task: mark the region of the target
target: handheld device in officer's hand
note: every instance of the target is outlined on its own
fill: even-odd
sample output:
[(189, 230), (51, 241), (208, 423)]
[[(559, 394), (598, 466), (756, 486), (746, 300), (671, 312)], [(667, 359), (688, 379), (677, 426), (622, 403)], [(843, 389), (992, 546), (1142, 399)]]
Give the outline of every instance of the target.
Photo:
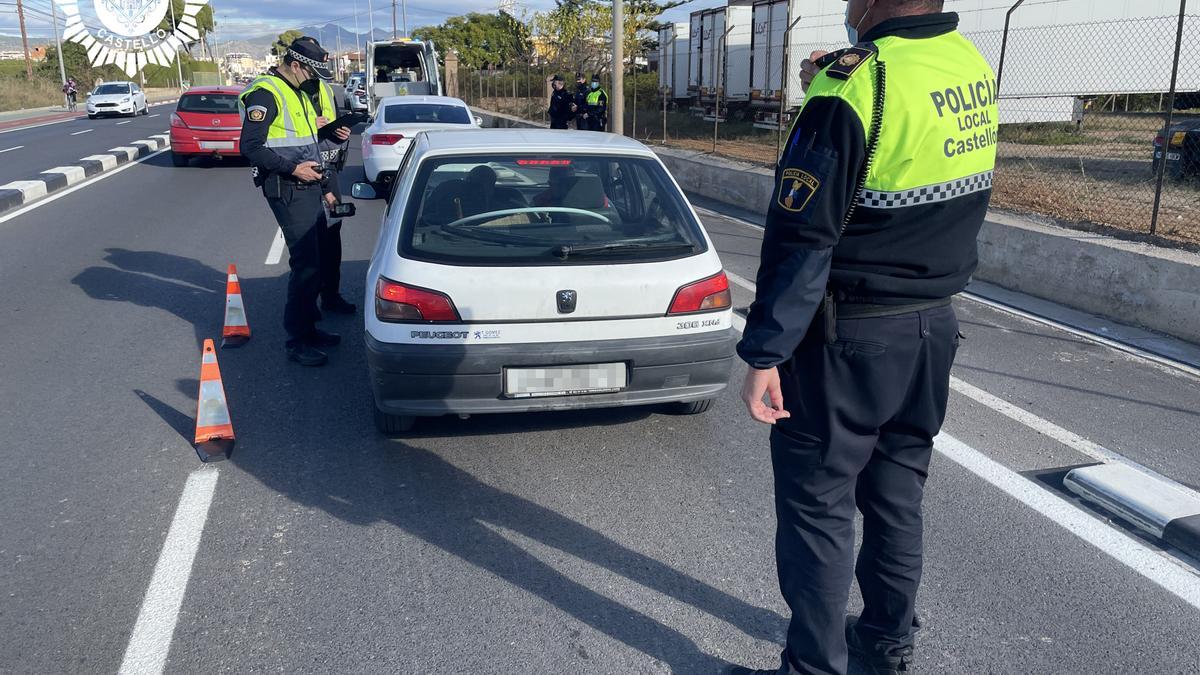
[(330, 216), (337, 218), (353, 217), (356, 213), (356, 208), (355, 204), (349, 203), (338, 203), (330, 207)]
[(337, 118), (328, 124), (334, 129), (344, 127), (352, 130), (355, 125), (366, 122), (368, 118), (367, 113), (361, 112), (352, 112)]

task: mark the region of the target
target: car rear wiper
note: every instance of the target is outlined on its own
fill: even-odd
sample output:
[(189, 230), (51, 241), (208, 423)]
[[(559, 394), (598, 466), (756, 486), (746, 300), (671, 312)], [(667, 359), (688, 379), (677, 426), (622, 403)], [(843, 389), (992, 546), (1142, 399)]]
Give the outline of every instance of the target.
[(612, 242), (601, 244), (586, 244), (564, 245), (553, 248), (551, 253), (565, 260), (571, 256), (580, 257), (620, 252), (633, 252), (662, 253), (688, 251), (695, 251), (695, 245), (687, 243), (622, 242)]

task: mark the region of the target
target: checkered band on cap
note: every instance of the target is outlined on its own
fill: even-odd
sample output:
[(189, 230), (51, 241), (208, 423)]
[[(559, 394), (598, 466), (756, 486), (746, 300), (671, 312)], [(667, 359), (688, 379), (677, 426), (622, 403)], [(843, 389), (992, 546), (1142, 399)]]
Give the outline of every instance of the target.
[(992, 188), (993, 170), (943, 183), (895, 192), (864, 190), (857, 203), (863, 207), (885, 209), (906, 207), (945, 201)]
[(325, 61), (319, 61), (303, 55), (293, 49), (288, 48), (287, 52), (288, 56), (297, 61), (315, 68), (319, 68), (323, 69), (328, 67), (328, 63)]

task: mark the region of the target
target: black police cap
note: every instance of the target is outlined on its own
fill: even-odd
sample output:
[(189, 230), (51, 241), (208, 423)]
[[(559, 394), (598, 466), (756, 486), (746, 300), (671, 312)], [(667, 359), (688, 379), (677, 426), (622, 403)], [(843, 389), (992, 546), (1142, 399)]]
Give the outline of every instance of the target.
[(316, 39), (308, 36), (304, 36), (294, 40), (289, 47), (287, 53), (288, 57), (313, 69), (320, 78), (327, 81), (331, 80), (333, 76), (328, 61), (328, 52), (322, 48)]
[(564, 81), (564, 78), (560, 75), (555, 73), (551, 79), (551, 81), (555, 81), (562, 82)]

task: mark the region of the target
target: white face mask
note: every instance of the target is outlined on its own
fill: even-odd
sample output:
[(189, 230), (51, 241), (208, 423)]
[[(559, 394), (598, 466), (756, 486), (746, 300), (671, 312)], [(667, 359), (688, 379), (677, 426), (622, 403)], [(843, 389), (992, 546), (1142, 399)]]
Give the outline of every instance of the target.
[(859, 33), (858, 28), (861, 24), (870, 10), (870, 4), (863, 15), (855, 25), (851, 25), (849, 20), (850, 6), (848, 1), (844, 23), (849, 41), (851, 45), (859, 43)]

